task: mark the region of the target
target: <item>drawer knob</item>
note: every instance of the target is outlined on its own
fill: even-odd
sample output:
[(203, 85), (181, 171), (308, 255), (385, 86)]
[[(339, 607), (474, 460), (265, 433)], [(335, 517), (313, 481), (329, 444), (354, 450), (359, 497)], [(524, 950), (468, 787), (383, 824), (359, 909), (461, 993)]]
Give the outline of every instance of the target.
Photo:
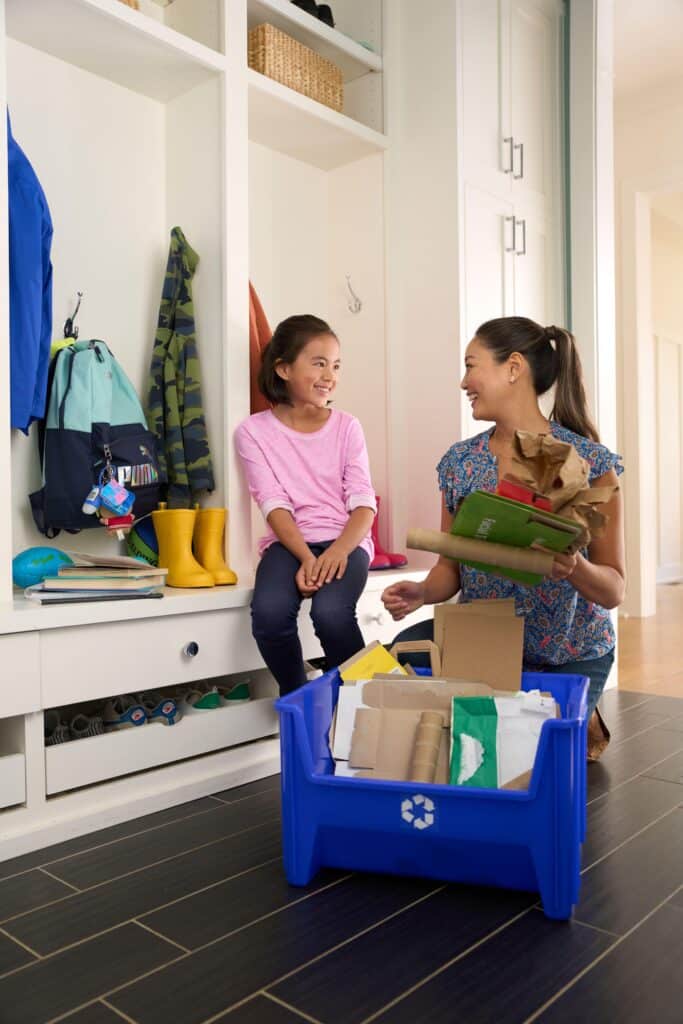
[(368, 618), (370, 622), (375, 622), (379, 625), (382, 625), (384, 621), (384, 614), (380, 611), (372, 614), (369, 614)]
[(196, 641), (191, 641), (184, 647), (183, 652), (187, 657), (192, 658), (196, 656), (199, 652), (199, 645)]

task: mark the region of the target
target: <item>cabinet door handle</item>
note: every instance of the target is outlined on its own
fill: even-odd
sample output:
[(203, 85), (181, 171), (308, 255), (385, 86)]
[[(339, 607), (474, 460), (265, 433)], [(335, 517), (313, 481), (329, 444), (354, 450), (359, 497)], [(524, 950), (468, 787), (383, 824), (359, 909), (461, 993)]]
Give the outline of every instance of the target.
[(520, 251), (516, 247), (516, 239), (515, 242), (515, 252), (517, 256), (526, 255), (527, 250), (526, 245), (526, 219), (520, 219), (515, 221), (515, 237), (516, 235), (516, 225), (519, 224), (522, 229), (522, 247)]
[(503, 173), (508, 174), (513, 173), (514, 163), (514, 156), (513, 152), (514, 148), (514, 140), (512, 136), (503, 138), (503, 143), (508, 145), (508, 166), (503, 168)]
[(195, 657), (199, 652), (199, 645), (196, 641), (192, 641), (187, 643), (183, 649), (183, 652), (186, 657), (191, 658)]
[(512, 226), (512, 244), (508, 246), (504, 244), (504, 252), (516, 252), (516, 220), (514, 216), (507, 216), (503, 218), (505, 224), (511, 222)]
[[(524, 176), (524, 143), (513, 144), (513, 151), (518, 150), (520, 155), (519, 168), (519, 173), (517, 174), (513, 173), (513, 178), (518, 179), (522, 179)], [(514, 167), (514, 157), (512, 166)]]

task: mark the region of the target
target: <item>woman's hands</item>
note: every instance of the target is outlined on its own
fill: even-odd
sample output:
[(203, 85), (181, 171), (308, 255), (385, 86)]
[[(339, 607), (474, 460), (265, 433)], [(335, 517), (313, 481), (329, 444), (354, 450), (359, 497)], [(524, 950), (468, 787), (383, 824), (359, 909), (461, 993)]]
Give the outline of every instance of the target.
[(381, 596), (385, 607), (395, 621), (399, 621), (422, 606), (425, 602), (425, 586), (423, 582), (404, 581), (392, 585), (385, 589)]
[(554, 580), (568, 580), (572, 583), (572, 577), (578, 567), (580, 560), (585, 560), (580, 553), (569, 554), (565, 553), (554, 553), (551, 577)]

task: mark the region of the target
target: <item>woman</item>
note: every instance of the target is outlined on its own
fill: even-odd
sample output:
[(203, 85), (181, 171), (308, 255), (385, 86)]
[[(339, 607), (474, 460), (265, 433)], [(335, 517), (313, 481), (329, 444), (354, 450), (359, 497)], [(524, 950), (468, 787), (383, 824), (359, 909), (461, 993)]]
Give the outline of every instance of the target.
[[(517, 430), (549, 434), (572, 445), (590, 465), (590, 486), (614, 485), (623, 468), (618, 457), (601, 444), (587, 409), (580, 361), (572, 334), (559, 327), (544, 328), (525, 317), (508, 317), (488, 321), (477, 330), (465, 353), (465, 373), (461, 385), (470, 400), (474, 419), (494, 422), (494, 427), (467, 440), (455, 443), (442, 458), (437, 468), (442, 500), (442, 530), (449, 533), (459, 502), (474, 490), (495, 491), (499, 480), (512, 470), (513, 439)], [(615, 634), (608, 610), (617, 607), (623, 600), (625, 588), (624, 544), (621, 495), (619, 490), (603, 508), (609, 520), (604, 535), (593, 540), (586, 551), (554, 555), (551, 578), (532, 588), (440, 558), (423, 583), (404, 582), (388, 587), (382, 595), (385, 606), (397, 622), (423, 605), (446, 602), (460, 590), (462, 601), (514, 596), (517, 613), (525, 617), (524, 670), (588, 675), (590, 682), (588, 701), (589, 729), (589, 759), (597, 760), (610, 738), (596, 708), (614, 660)], [(425, 622), (402, 632), (396, 640), (432, 638), (433, 622)], [(555, 386), (555, 398), (550, 420), (542, 412), (538, 399)]]

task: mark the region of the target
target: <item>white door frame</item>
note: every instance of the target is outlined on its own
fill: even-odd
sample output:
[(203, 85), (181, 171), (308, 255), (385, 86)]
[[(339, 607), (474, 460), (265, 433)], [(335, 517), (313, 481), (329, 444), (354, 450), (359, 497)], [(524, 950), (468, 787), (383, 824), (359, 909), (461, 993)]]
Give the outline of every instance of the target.
[[(570, 271), (572, 306), (571, 324), (581, 356), (588, 400), (604, 443), (615, 451), (617, 437), (616, 314), (614, 235), (613, 57), (614, 51), (614, 0), (571, 0), (569, 8), (569, 194), (570, 210), (569, 229), (571, 248)], [(618, 685), (618, 668), (616, 663), (608, 681), (608, 689)], [(618, 617), (612, 615), (616, 631)]]

